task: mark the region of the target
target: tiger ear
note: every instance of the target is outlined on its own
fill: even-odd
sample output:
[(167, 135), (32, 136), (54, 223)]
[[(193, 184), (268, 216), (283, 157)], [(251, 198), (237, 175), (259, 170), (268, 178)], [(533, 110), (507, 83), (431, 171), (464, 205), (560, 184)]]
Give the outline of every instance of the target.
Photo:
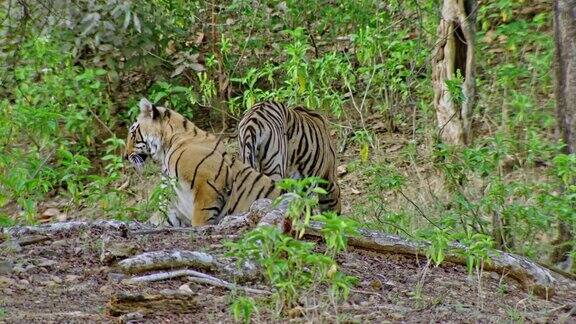
[(155, 105), (153, 104), (145, 98), (142, 98), (139, 104), (140, 109), (141, 113), (153, 119), (157, 119), (160, 115), (160, 113)]

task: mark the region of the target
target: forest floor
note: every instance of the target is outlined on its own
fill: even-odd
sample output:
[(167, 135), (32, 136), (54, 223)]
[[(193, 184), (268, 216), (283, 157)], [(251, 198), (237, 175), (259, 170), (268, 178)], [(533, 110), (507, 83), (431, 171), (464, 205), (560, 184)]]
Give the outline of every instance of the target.
[[(488, 272), (483, 273), (480, 278), (468, 275), (465, 267), (447, 262), (438, 267), (428, 267), (424, 257), (418, 259), (404, 255), (384, 254), (351, 248), (337, 259), (343, 272), (360, 278), (347, 302), (332, 302), (323, 287), (317, 287), (307, 294), (300, 309), (287, 313), (298, 314), (291, 318), (283, 317), (282, 321), (301, 322), (504, 322), (575, 322), (576, 282), (557, 276), (556, 294), (548, 302), (525, 291), (512, 279)], [(20, 250), (0, 249), (0, 258), (4, 260), (0, 265), (0, 299), (1, 321), (9, 323), (50, 322), (114, 322), (119, 320), (106, 314), (106, 307), (112, 295), (121, 292), (141, 293), (156, 292), (165, 289), (177, 289), (188, 282), (185, 278), (135, 285), (122, 284), (114, 262), (100, 263), (102, 241), (100, 232), (82, 231), (77, 235), (59, 234), (44, 242), (26, 246)], [(123, 236), (106, 232), (106, 245), (132, 253), (162, 250), (200, 250), (220, 257), (225, 251), (220, 238), (172, 232)], [(189, 283), (197, 306), (150, 314), (135, 322), (159, 323), (180, 322), (233, 322), (229, 310), (230, 292), (221, 288)], [(280, 321), (276, 314), (265, 306), (259, 306), (255, 322)], [(253, 287), (258, 287), (258, 283), (247, 283)]]
[[(556, 275), (557, 286), (555, 295), (548, 301), (523, 290), (515, 280), (492, 272), (469, 275), (465, 267), (447, 262), (438, 267), (430, 266), (425, 257), (419, 258), (396, 254), (384, 254), (351, 248), (337, 259), (344, 273), (358, 277), (359, 281), (347, 301), (332, 301), (325, 287), (316, 287), (303, 298), (301, 308), (286, 311), (290, 316), (275, 314), (271, 302), (261, 302), (253, 319), (257, 322), (285, 321), (298, 322), (484, 322), (576, 322), (576, 282)], [(101, 261), (102, 245), (112, 246), (131, 255), (143, 252), (163, 250), (197, 250), (221, 257), (225, 252), (222, 238), (175, 232), (123, 236), (113, 233), (82, 231), (74, 234), (59, 234), (46, 241), (20, 247), (0, 249), (0, 322), (15, 323), (42, 322), (117, 322), (118, 318), (107, 314), (107, 306), (112, 296), (120, 292), (138, 293), (157, 292), (166, 289), (177, 289), (188, 282), (184, 278), (136, 285), (123, 284), (115, 265), (117, 260)], [(135, 322), (233, 322), (230, 310), (231, 296), (228, 290), (189, 282), (197, 306), (148, 314)], [(363, 200), (361, 175), (352, 171), (339, 180), (343, 188), (344, 212), (350, 212), (353, 205)], [(383, 136), (380, 151), (395, 156), (405, 140), (396, 133)], [(356, 148), (352, 147), (342, 155), (341, 164), (357, 157)], [(78, 215), (68, 214), (66, 220), (87, 219), (81, 210)], [(248, 283), (252, 287), (265, 288), (256, 283)]]

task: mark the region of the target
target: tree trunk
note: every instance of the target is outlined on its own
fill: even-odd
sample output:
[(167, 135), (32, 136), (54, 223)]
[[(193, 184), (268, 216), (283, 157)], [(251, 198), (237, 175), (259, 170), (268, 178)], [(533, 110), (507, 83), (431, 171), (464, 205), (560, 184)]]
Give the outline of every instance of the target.
[[(555, 89), (557, 120), (558, 120), (560, 136), (566, 145), (565, 150), (565, 154), (576, 154), (576, 0), (555, 0), (554, 5), (555, 69)], [(569, 261), (569, 254), (573, 248), (572, 241), (574, 237), (573, 229), (573, 225), (567, 222), (560, 220), (558, 223), (558, 238), (552, 243), (555, 247), (550, 260), (553, 264), (560, 265), (564, 268), (568, 267)]]
[[(477, 0), (443, 0), (442, 15), (438, 30), (439, 39), (435, 47), (432, 63), (433, 70), (432, 76), (434, 91), (434, 104), (436, 111), (440, 137), (442, 141), (449, 144), (464, 145), (468, 144), (471, 138), (470, 132), (472, 111), (475, 101), (475, 66), (474, 47), (475, 43)], [(462, 88), (462, 98), (456, 98), (450, 92), (446, 81), (454, 80), (458, 72), (463, 77)]]

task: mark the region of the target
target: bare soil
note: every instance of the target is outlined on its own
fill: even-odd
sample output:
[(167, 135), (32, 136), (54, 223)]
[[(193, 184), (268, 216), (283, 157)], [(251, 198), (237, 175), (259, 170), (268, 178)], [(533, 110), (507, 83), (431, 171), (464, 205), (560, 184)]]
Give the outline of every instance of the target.
[[(254, 317), (255, 322), (472, 322), (576, 322), (576, 282), (557, 276), (558, 284), (554, 297), (547, 301), (525, 291), (512, 279), (488, 272), (478, 275), (468, 275), (464, 267), (448, 263), (435, 267), (427, 265), (426, 259), (392, 254), (383, 254), (351, 248), (338, 259), (342, 271), (360, 279), (347, 301), (332, 301), (325, 287), (316, 287), (304, 295), (301, 306), (295, 310), (287, 310), (282, 316), (274, 313), (272, 304), (262, 298), (257, 313)], [(184, 233), (160, 233), (122, 237), (114, 233), (87, 231), (72, 235), (57, 235), (47, 241), (22, 247), (20, 251), (9, 248), (0, 249), (0, 323), (118, 322), (118, 318), (107, 315), (106, 306), (112, 295), (121, 292), (157, 292), (163, 289), (177, 289), (188, 281), (184, 278), (137, 285), (126, 285), (120, 282), (121, 277), (115, 266), (117, 260), (100, 262), (102, 245), (115, 247), (133, 254), (148, 251), (184, 249), (205, 251), (219, 257), (225, 250), (222, 239), (208, 236), (194, 236)], [(201, 323), (234, 322), (229, 310), (230, 290), (190, 283), (190, 287), (196, 295), (197, 307), (150, 314), (135, 322), (156, 323), (196, 322)], [(244, 284), (252, 287), (267, 288), (260, 282)]]

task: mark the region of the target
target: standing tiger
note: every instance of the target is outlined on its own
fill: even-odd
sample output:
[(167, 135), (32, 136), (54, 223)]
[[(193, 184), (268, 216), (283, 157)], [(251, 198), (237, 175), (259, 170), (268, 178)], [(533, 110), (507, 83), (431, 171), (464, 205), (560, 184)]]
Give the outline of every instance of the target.
[(320, 207), (321, 211), (330, 210), (340, 213), (341, 209), (340, 196), (340, 189), (337, 182), (335, 171), (336, 156), (328, 131), (326, 120), (320, 115), (301, 107), (289, 109), (281, 103), (273, 102), (262, 102), (253, 106), (240, 121), (238, 128), (238, 133), (241, 159), (247, 164), (276, 181), (282, 178), (290, 177), (295, 178), (315, 176), (325, 179), (329, 182), (326, 187), (327, 195), (320, 197)]
[(143, 98), (140, 102), (140, 114), (135, 123), (130, 127), (126, 145), (126, 157), (139, 171), (148, 156), (162, 165), (163, 174), (177, 179), (176, 191), (177, 197), (169, 214), (169, 223), (175, 226), (195, 226), (218, 222), (225, 215), (247, 211), (254, 200), (261, 198), (276, 198), (280, 193), (271, 179), (224, 152), (222, 143), (216, 136), (200, 129), (177, 112), (163, 107), (157, 107)]

